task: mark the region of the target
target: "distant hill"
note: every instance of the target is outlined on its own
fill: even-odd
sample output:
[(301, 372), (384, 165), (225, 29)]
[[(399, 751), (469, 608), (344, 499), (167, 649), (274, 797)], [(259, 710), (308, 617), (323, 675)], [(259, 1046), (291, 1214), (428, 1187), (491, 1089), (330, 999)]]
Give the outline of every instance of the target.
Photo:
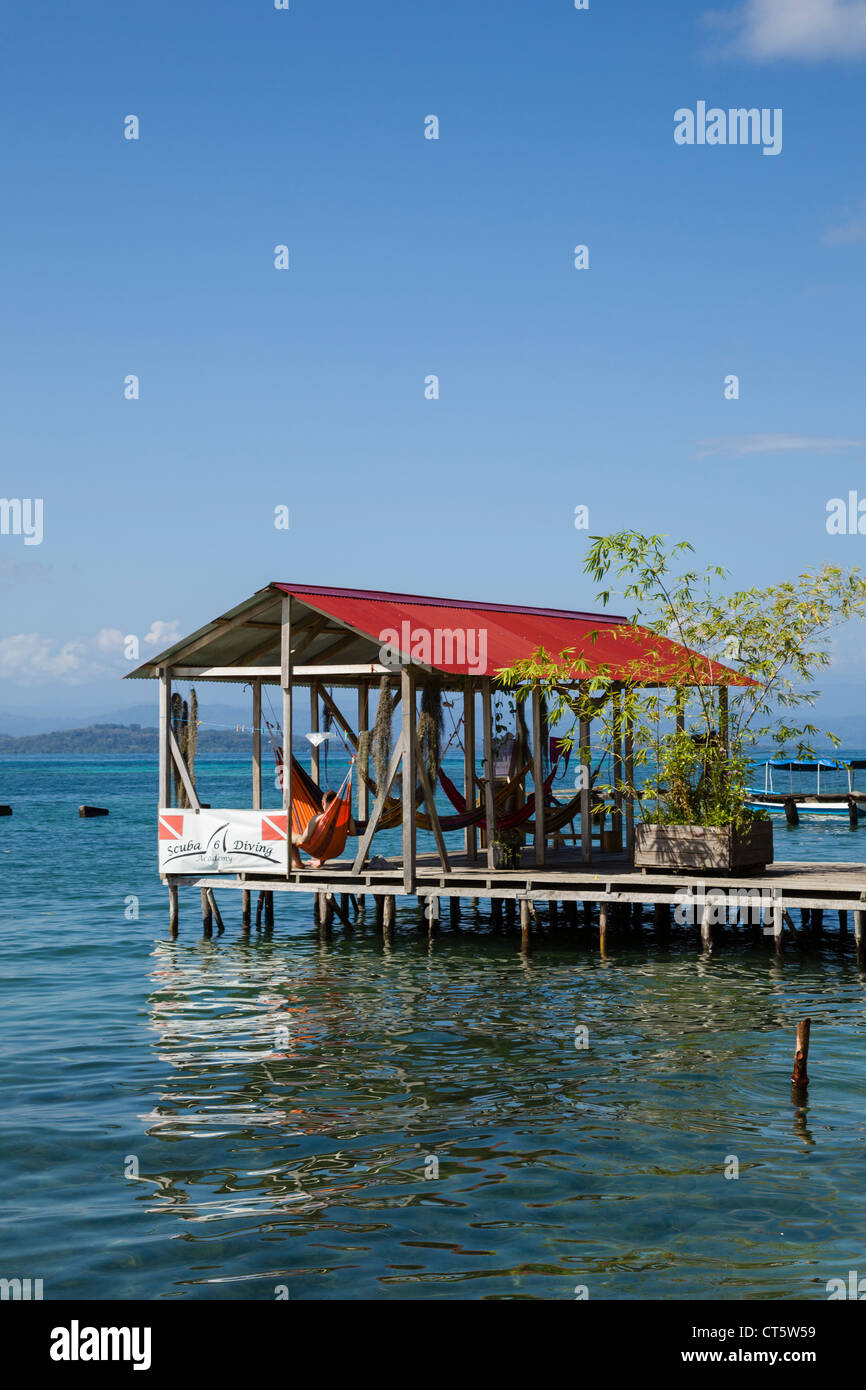
[[(143, 754), (156, 756), (158, 752), (158, 729), (133, 724), (127, 725), (108, 723), (16, 737), (0, 735), (0, 754), (38, 755), (43, 754)], [(200, 754), (218, 753), (245, 756), (251, 752), (252, 736), (249, 730), (243, 733), (232, 730), (199, 729), (197, 749)], [(309, 742), (302, 737), (292, 740), (295, 751), (309, 751)], [(263, 740), (263, 759), (269, 746), (266, 736)]]

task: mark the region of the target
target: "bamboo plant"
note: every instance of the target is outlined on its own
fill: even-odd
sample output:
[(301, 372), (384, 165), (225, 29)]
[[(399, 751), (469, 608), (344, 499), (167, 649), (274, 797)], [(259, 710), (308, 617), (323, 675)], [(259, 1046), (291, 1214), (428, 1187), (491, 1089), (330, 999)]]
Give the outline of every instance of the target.
[[(554, 654), (540, 650), (497, 673), (499, 682), (523, 700), (539, 688), (547, 701), (551, 726), (571, 721), (564, 746), (578, 745), (580, 720), (592, 718), (605, 746), (619, 748), (620, 733), (626, 733), (633, 751), (627, 762), (617, 758), (614, 779), (593, 789), (609, 797), (633, 796), (643, 820), (656, 823), (726, 826), (745, 832), (755, 817), (743, 804), (751, 755), (757, 747), (771, 745), (774, 757), (814, 758), (818, 727), (794, 717), (816, 702), (815, 676), (831, 663), (832, 635), (845, 622), (862, 619), (866, 610), (866, 580), (858, 569), (849, 571), (827, 564), (779, 584), (725, 592), (726, 571), (718, 566), (682, 569), (683, 559), (694, 547), (686, 541), (668, 545), (664, 536), (625, 531), (592, 539), (583, 569), (599, 587), (597, 599), (604, 608), (615, 598), (633, 607), (632, 618), (604, 630), (623, 648), (614, 667), (589, 661), (599, 631), (589, 634), (589, 652), (570, 649)], [(840, 740), (829, 730), (823, 736), (836, 748)], [(580, 748), (577, 756), (588, 765), (589, 748)], [(678, 644), (674, 650), (660, 639)]]

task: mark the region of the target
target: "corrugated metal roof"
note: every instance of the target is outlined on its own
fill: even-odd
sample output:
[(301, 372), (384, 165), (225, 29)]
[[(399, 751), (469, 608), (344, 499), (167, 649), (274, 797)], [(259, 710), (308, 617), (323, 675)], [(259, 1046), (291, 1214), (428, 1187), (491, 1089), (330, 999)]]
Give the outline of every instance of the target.
[[(492, 674), (522, 658), (531, 657), (541, 646), (552, 657), (570, 649), (588, 662), (590, 669), (607, 668), (612, 678), (664, 683), (682, 679), (686, 654), (685, 648), (616, 616), (411, 595), (276, 582), (276, 587), (377, 643), (393, 642), (405, 658), (414, 655), (420, 662), (450, 675), (479, 674), (479, 648), (483, 640), (485, 674)], [(748, 685), (749, 679), (707, 659), (705, 681)], [(454, 633), (463, 635), (463, 656), (461, 660)]]

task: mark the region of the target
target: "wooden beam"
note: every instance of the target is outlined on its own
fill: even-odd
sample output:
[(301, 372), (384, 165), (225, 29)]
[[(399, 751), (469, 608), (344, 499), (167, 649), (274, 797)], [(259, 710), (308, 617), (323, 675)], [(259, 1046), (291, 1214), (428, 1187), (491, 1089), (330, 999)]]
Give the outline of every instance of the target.
[[(239, 665), (237, 666), (181, 667), (173, 668), (173, 679), (178, 680), (216, 680), (244, 684), (255, 678), (262, 679), (271, 683), (280, 684), (281, 665)], [(293, 664), (293, 676), (295, 682), (317, 677), (335, 679), (377, 675), (394, 675), (393, 669), (376, 662), (329, 666), (315, 665), (305, 666)], [(153, 674), (157, 675), (160, 668), (154, 667)]]
[(492, 729), (492, 682), (488, 676), (482, 679), (482, 714), (485, 778), (484, 785), (486, 828), (487, 862), (489, 870), (494, 870), (494, 858), (493, 843), (496, 833), (494, 797), (494, 767)]
[(402, 844), (404, 893), (415, 893), (417, 851), (415, 815), (415, 792), (417, 761), (416, 746), (415, 674), (411, 669), (405, 668), (401, 671), (402, 723), (402, 739), (404, 748), (402, 790)]
[[(319, 687), (317, 682), (312, 682), (310, 688), (310, 732), (317, 735), (319, 731)], [(320, 748), (317, 740), (311, 740), (311, 776), (314, 783), (318, 786), (320, 785)]]
[(545, 824), (543, 759), (544, 753), (542, 745), (542, 699), (540, 690), (536, 687), (532, 691), (531, 699), (532, 705), (533, 737), (533, 781), (535, 797), (534, 833), (535, 859), (536, 865), (543, 866), (545, 862), (545, 851), (546, 847)]
[(630, 718), (624, 713), (625, 774), (627, 789), (625, 805), (626, 819), (626, 853), (632, 857), (634, 850), (634, 765), (633, 732)]
[(262, 744), (262, 684), (260, 680), (254, 680), (252, 684), (253, 708), (253, 732), (252, 765), (253, 782), (252, 791), (252, 809), (259, 810), (262, 806), (262, 762), (261, 758)]
[(333, 717), (345, 733), (353, 748), (357, 749), (358, 740), (356, 734), (326, 689), (322, 687), (320, 691), (321, 699)]
[(194, 785), (172, 729), (169, 723), (168, 732), (168, 744), (171, 757), (177, 768), (192, 809), (200, 812), (201, 806)]
[(430, 818), (433, 832), (442, 866), (445, 872), (450, 872), (450, 864), (436, 807), (434, 793), (429, 780), (428, 772), (416, 732), (415, 738), (417, 767), (418, 775), (428, 814)]
[(384, 784), (379, 790), (367, 827), (361, 840), (353, 867), (353, 874), (360, 874), (371, 843), (403, 755), (403, 737), (402, 731), (393, 752)]
[[(365, 779), (369, 772), (369, 766), (362, 766), (359, 762), (358, 767), (359, 774), (357, 781), (358, 809), (358, 818), (363, 821), (367, 819), (369, 811), (369, 790)], [(368, 683), (359, 683), (358, 690), (357, 723), (358, 735), (369, 728), (369, 697), (370, 691)]]
[[(475, 685), (472, 676), (466, 676), (464, 687), (464, 794), (467, 811), (475, 806)], [(473, 824), (465, 827), (465, 850), (470, 863), (477, 862), (477, 825)]]
[(590, 747), (591, 729), (590, 720), (585, 717), (579, 720), (579, 732), (581, 767), (582, 772), (580, 802), (581, 834), (581, 863), (588, 863), (592, 862), (592, 832), (590, 775), (591, 769), (591, 751)]
[(291, 652), (292, 630), (292, 596), (284, 593), (282, 600), (281, 667), (283, 742), (283, 805), (287, 813), (288, 861), (287, 877), (291, 872), (292, 850), (292, 823), (291, 814), (292, 792), (292, 739), (293, 729), (292, 706), (292, 665)]
[(168, 735), (170, 731), (170, 712), (172, 673), (170, 668), (160, 668), (159, 681), (159, 807), (165, 809), (172, 805), (170, 759)]

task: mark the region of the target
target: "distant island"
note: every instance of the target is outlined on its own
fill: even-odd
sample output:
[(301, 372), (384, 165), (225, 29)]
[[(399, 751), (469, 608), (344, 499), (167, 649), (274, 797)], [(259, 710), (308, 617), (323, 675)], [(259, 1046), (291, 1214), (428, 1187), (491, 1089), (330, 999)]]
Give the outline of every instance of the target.
[[(133, 754), (158, 755), (158, 729), (137, 724), (94, 724), (86, 727), (15, 737), (0, 734), (0, 754), (36, 755), (49, 754)], [(249, 728), (242, 732), (231, 729), (209, 729), (199, 728), (196, 751), (201, 754), (235, 754), (242, 757), (250, 754), (252, 738)], [(308, 752), (311, 744), (301, 736), (292, 741), (296, 752)], [(263, 736), (263, 759), (270, 756), (269, 740)]]

